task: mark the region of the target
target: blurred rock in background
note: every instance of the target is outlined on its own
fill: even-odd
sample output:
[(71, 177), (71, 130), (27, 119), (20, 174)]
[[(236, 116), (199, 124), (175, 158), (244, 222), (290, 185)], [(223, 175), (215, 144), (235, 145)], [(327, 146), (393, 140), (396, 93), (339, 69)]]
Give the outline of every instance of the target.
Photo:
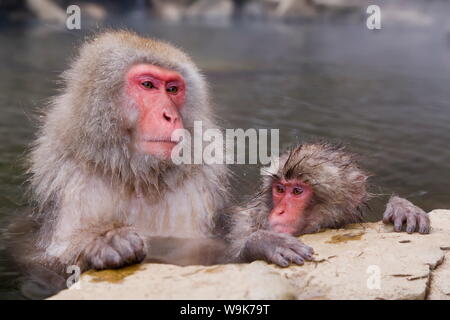
[(28, 21), (33, 18), (46, 23), (64, 26), (67, 15), (66, 10), (69, 5), (78, 5), (81, 9), (83, 23), (97, 23), (106, 19), (108, 15), (120, 15), (130, 11), (138, 12), (165, 21), (173, 22), (190, 21), (205, 21), (219, 24), (241, 19), (252, 20), (294, 22), (316, 20), (325, 20), (346, 17), (359, 21), (367, 15), (366, 8), (372, 4), (377, 4), (382, 8), (383, 22), (417, 26), (428, 26), (436, 22), (433, 16), (427, 9), (435, 8), (432, 12), (439, 11), (439, 6), (443, 7), (444, 16), (446, 1), (440, 0), (395, 0), (385, 3), (378, 3), (368, 0), (133, 0), (127, 1), (109, 0), (0, 0), (0, 23)]
[(136, 0), (124, 2), (117, 0), (106, 1), (102, 0), (87, 1), (81, 0), (76, 1), (58, 0), (0, 0), (0, 16), (12, 21), (18, 21), (34, 17), (41, 21), (48, 23), (63, 24), (67, 16), (66, 9), (69, 5), (79, 5), (82, 13), (86, 13), (89, 19), (100, 21), (106, 19), (106, 13), (122, 13), (127, 10), (142, 10), (153, 14), (158, 18), (169, 21), (194, 20), (206, 20), (216, 22), (221, 22), (242, 17), (254, 19), (287, 20), (297, 20), (319, 16), (325, 13), (338, 13), (352, 11), (368, 4), (367, 0)]
[(20, 22), (29, 21), (35, 18), (40, 21), (46, 23), (64, 26), (68, 15), (66, 11), (68, 6), (73, 5), (78, 5), (80, 8), (86, 22), (96, 22), (104, 20), (107, 15), (107, 7), (102, 3), (106, 1), (74, 1), (52, 0), (0, 0), (0, 19), (4, 22)]

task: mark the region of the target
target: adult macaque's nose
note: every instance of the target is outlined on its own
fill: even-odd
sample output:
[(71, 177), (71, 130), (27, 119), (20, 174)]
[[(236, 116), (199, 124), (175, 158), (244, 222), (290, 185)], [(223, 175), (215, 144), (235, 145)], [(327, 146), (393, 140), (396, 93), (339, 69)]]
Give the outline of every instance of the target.
[(162, 116), (164, 120), (165, 121), (173, 127), (173, 129), (178, 129), (183, 128), (183, 124), (179, 113), (176, 109), (177, 108), (170, 106), (172, 107), (167, 107), (162, 110)]

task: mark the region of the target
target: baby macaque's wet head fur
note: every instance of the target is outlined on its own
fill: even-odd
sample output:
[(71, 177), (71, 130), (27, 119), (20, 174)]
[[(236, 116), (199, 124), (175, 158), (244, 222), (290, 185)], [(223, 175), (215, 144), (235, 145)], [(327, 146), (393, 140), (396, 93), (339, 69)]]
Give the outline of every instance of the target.
[(312, 211), (308, 216), (309, 220), (307, 230), (302, 230), (301, 233), (310, 233), (326, 227), (339, 227), (349, 223), (362, 221), (362, 208), (371, 196), (367, 191), (367, 181), (369, 174), (360, 168), (356, 160), (356, 156), (346, 151), (343, 146), (320, 142), (322, 143), (306, 143), (294, 147), (280, 157), (279, 161), (278, 170), (274, 170), (264, 179), (263, 190), (259, 195), (265, 195), (264, 201), (271, 207), (273, 207), (270, 191), (274, 182), (285, 180), (295, 180), (311, 185), (313, 192), (313, 196), (307, 210)]

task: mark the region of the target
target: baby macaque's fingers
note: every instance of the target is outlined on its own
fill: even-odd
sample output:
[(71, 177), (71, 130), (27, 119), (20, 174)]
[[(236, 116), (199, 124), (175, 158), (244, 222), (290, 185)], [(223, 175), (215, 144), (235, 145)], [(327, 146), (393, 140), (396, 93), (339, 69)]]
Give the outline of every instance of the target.
[(400, 232), (402, 229), (402, 227), (406, 217), (404, 215), (400, 214), (396, 216), (394, 216), (394, 229), (396, 232)]
[(253, 261), (259, 259), (274, 263), (282, 267), (286, 267), (292, 263), (303, 265), (305, 260), (312, 260), (313, 250), (312, 248), (306, 245), (294, 236), (287, 234), (264, 230), (259, 230), (250, 236), (247, 241), (242, 253), (242, 256), (245, 261)]
[(410, 212), (406, 214), (406, 232), (409, 233), (413, 233), (416, 229), (418, 216), (411, 212)]
[(427, 234), (430, 233), (430, 229), (431, 229), (430, 225), (430, 221), (428, 216), (425, 212), (424, 214), (420, 214), (418, 215), (419, 227), (419, 233), (423, 234)]
[(394, 209), (389, 203), (386, 208), (386, 210), (383, 215), (383, 223), (388, 224), (392, 223), (394, 213)]
[(303, 265), (304, 263), (304, 259), (296, 252), (290, 249), (284, 248), (280, 252), (280, 254), (287, 260), (292, 263), (298, 264), (299, 265)]
[(287, 267), (290, 265), (290, 261), (283, 256), (279, 250), (278, 250), (272, 254), (271, 253), (268, 257), (268, 261), (273, 263), (281, 267)]
[(314, 252), (313, 248), (305, 244), (299, 240), (295, 238), (293, 239), (297, 240), (293, 243), (291, 243), (289, 247), (296, 253), (304, 259), (307, 260), (312, 260), (312, 257)]

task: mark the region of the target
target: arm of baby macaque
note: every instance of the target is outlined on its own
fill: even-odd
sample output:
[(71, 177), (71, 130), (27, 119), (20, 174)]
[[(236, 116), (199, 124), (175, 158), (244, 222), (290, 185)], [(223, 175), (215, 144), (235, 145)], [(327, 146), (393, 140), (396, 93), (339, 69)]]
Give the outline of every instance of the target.
[(302, 242), (291, 234), (278, 232), (272, 229), (268, 222), (268, 215), (270, 208), (262, 198), (258, 200), (248, 203), (246, 207), (237, 207), (233, 209), (233, 213), (229, 217), (231, 225), (227, 238), (229, 244), (228, 251), (230, 262), (251, 262), (257, 260), (262, 260), (270, 263), (274, 263), (282, 267), (286, 267), (293, 263), (301, 265), (307, 260), (312, 260), (313, 249)]
[(276, 264), (282, 267), (286, 267), (293, 263), (300, 265), (303, 265), (305, 260), (312, 260), (312, 256), (314, 252), (312, 248), (306, 245), (298, 239), (288, 234), (275, 232), (266, 230), (258, 230), (250, 235), (247, 239), (241, 254), (243, 259), (247, 261), (262, 260)]
[(383, 216), (383, 223), (388, 224), (394, 224), (394, 229), (396, 232), (400, 232), (406, 223), (406, 233), (412, 233), (417, 231), (422, 234), (428, 234), (430, 231), (430, 221), (428, 216), (426, 212), (409, 201), (403, 198), (395, 196), (390, 198)]

